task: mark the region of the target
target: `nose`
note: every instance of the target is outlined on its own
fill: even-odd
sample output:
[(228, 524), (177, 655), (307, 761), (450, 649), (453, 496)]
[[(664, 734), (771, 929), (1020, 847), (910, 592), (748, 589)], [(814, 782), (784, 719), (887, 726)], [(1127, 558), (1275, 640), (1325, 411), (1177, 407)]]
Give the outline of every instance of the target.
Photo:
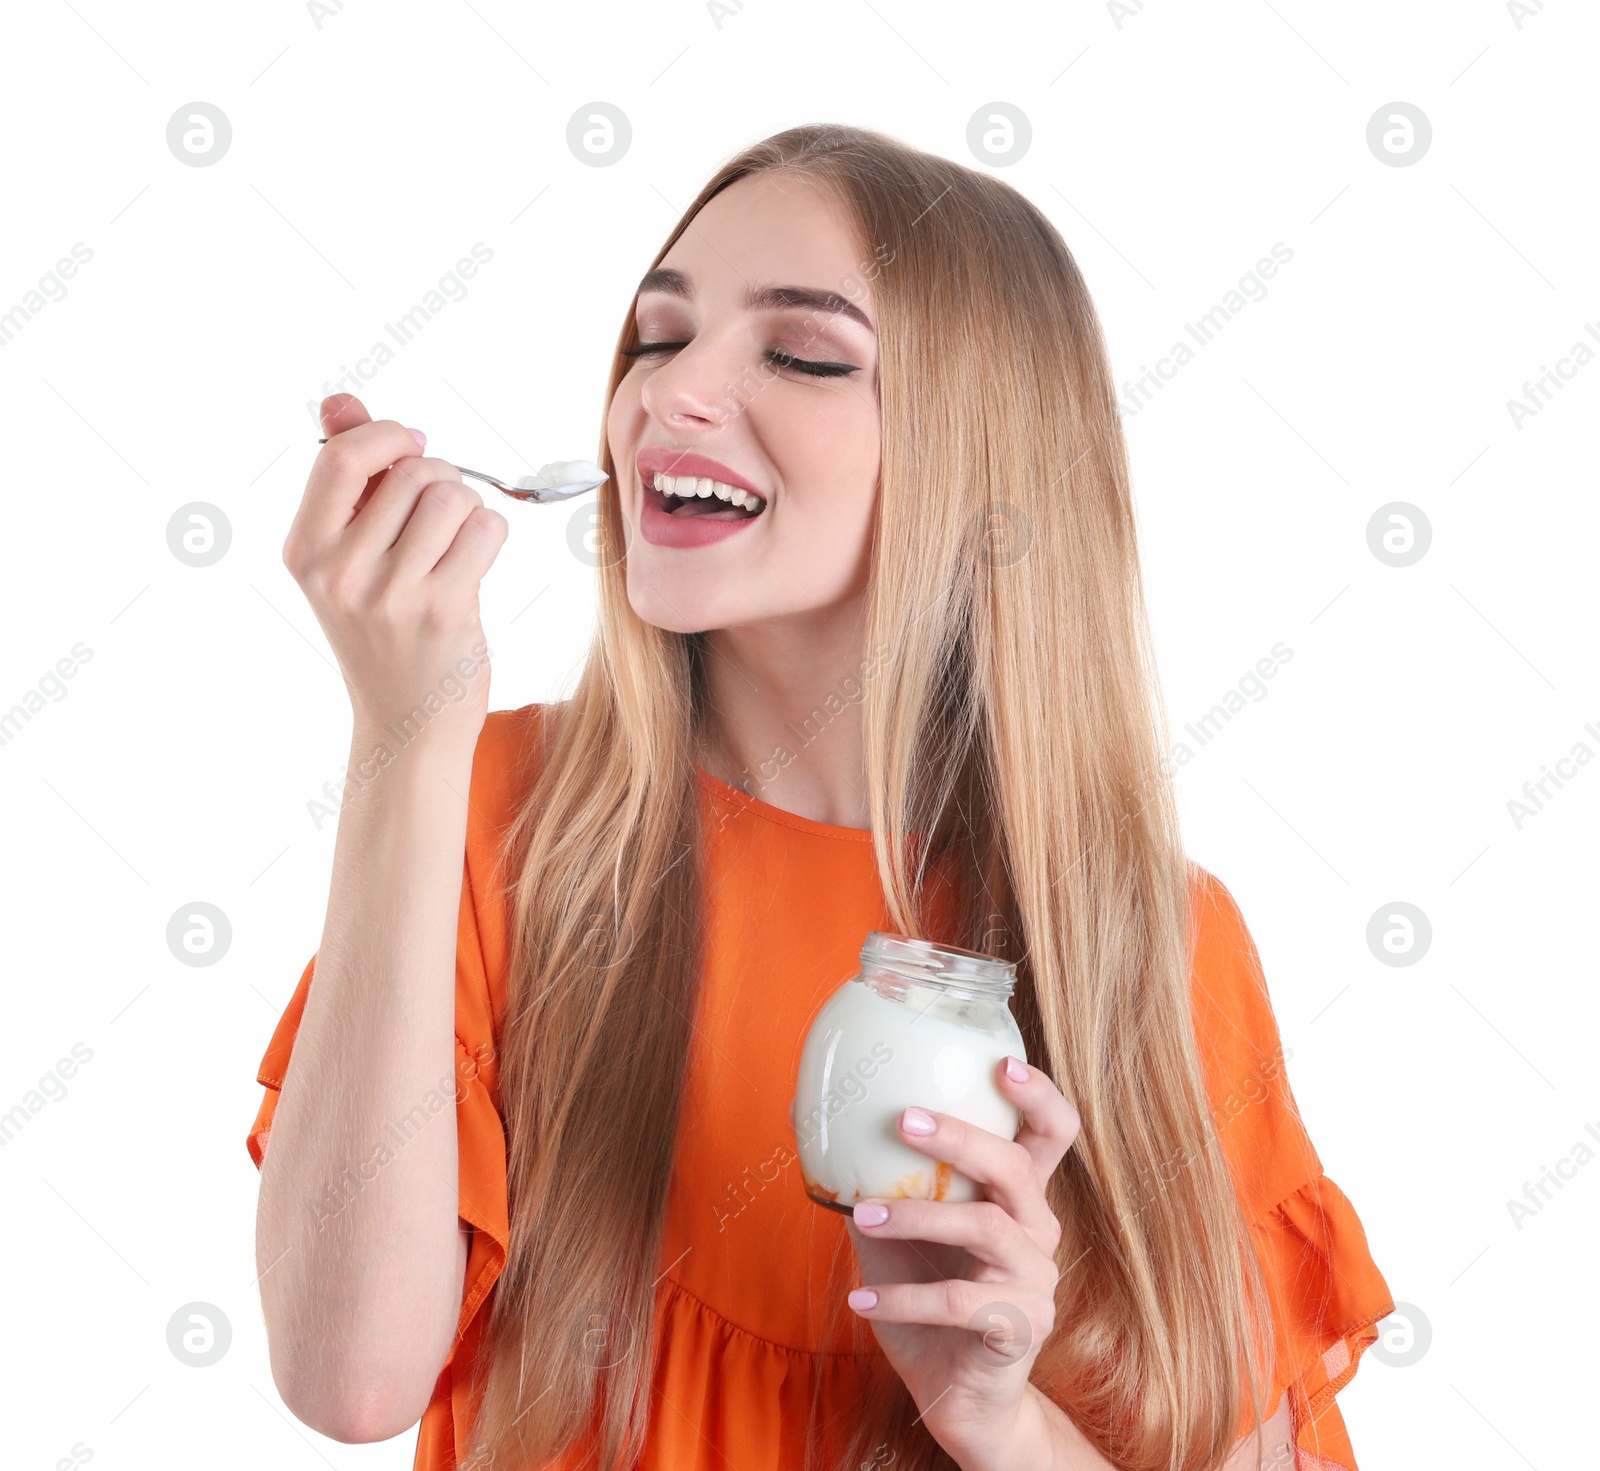
[(664, 425), (676, 428), (700, 423), (722, 425), (738, 414), (764, 382), (754, 363), (741, 361), (732, 346), (720, 347), (704, 336), (686, 344), (650, 371), (641, 389), (640, 402), (646, 412)]

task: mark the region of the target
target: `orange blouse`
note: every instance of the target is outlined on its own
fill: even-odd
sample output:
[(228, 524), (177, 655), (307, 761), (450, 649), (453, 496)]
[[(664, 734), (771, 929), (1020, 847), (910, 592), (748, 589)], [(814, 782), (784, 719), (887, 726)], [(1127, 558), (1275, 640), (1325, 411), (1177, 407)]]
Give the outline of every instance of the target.
[[(854, 971), (865, 934), (890, 927), (868, 832), (801, 818), (744, 794), (701, 771), (697, 774), (706, 821), (706, 968), (659, 1269), (651, 1428), (640, 1471), (782, 1471), (800, 1464), (807, 1419), (849, 1425), (860, 1357), (880, 1357), (867, 1322), (839, 1304), (858, 1279), (843, 1217), (815, 1206), (801, 1186), (788, 1111), (805, 1036), (824, 1000)], [(1273, 1298), (1280, 1364), (1269, 1410), (1287, 1388), (1302, 1467), (1356, 1468), (1335, 1397), (1394, 1304), (1351, 1203), (1327, 1175), (1303, 1127), (1284, 1072), (1280, 1040), (1254, 944), (1228, 889), (1201, 869), (1195, 889), (1194, 1017), (1215, 1124), (1258, 1242)], [(478, 1351), (488, 1296), (505, 1262), (508, 1237), (505, 1147), (493, 1047), (506, 1004), (509, 915), (494, 874), (496, 843), (535, 774), (522, 758), (541, 706), (489, 713), (473, 761), (456, 975), (458, 1071), (469, 1083), (457, 1102), (460, 1219), (473, 1229), (458, 1335), (420, 1425), (414, 1471), (451, 1471), (473, 1421), (464, 1371)], [(316, 962), (312, 956), (277, 1026), (257, 1073), (265, 1092), (246, 1144), (259, 1167)]]

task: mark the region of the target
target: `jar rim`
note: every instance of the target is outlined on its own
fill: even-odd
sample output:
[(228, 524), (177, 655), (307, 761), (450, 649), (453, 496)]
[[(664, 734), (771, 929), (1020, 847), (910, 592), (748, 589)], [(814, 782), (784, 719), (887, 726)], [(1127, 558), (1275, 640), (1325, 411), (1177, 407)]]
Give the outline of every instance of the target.
[(874, 931), (868, 934), (860, 952), (861, 964), (889, 970), (915, 980), (937, 984), (950, 984), (1008, 994), (1015, 984), (1016, 964), (986, 953), (896, 933)]

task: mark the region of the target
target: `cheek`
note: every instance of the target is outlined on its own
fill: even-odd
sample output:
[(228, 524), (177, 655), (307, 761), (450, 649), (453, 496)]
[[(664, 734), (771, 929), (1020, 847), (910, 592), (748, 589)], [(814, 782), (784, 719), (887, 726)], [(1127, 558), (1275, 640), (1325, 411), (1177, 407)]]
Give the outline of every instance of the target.
[(829, 483), (806, 501), (803, 515), (790, 520), (789, 548), (795, 559), (792, 567), (810, 583), (820, 578), (837, 592), (856, 581), (872, 539), (877, 499), (876, 470), (856, 473), (857, 479)]
[(830, 455), (816, 483), (820, 492), (817, 505), (837, 529), (855, 534), (870, 528), (876, 504), (881, 470), (880, 426), (875, 417), (864, 412), (855, 416), (854, 422), (841, 426), (842, 432), (834, 442), (839, 448)]
[(802, 426), (787, 443), (794, 483), (809, 489), (808, 501), (822, 515), (837, 518), (838, 526), (853, 524), (868, 515), (874, 500), (881, 467), (881, 423), (874, 402), (851, 399), (837, 402), (825, 418)]
[(852, 446), (845, 458), (847, 463), (844, 467), (847, 484), (860, 488), (865, 487), (868, 494), (874, 494), (881, 468), (882, 446), (882, 422), (876, 403), (871, 401), (858, 404), (854, 421), (850, 428), (847, 443)]
[(640, 410), (640, 399), (637, 379), (630, 373), (619, 384), (611, 403), (606, 422), (607, 436), (613, 443), (613, 454), (618, 453), (619, 447), (614, 441), (629, 434), (633, 425), (637, 422)]

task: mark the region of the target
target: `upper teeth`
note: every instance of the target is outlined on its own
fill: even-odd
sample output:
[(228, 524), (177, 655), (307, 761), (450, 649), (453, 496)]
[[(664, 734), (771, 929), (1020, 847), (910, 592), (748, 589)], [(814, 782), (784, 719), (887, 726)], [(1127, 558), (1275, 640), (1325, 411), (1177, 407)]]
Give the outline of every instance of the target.
[(704, 477), (673, 476), (658, 472), (653, 477), (654, 488), (663, 493), (686, 499), (695, 496), (705, 498), (714, 495), (736, 506), (760, 512), (765, 502), (755, 493)]

